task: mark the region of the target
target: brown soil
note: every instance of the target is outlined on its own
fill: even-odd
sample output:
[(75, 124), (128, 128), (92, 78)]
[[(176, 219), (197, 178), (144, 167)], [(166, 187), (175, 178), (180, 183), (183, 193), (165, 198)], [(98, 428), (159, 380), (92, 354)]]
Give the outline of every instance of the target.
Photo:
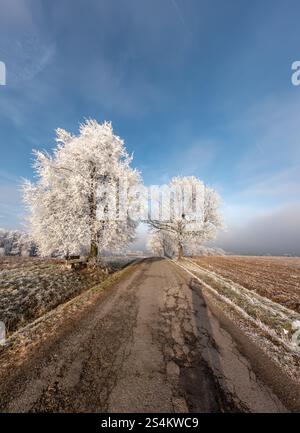
[(199, 265), (204, 268), (214, 272), (239, 284), (286, 307), (300, 313), (300, 258), (274, 257), (226, 256), (211, 256), (207, 257), (193, 257), (193, 260)]

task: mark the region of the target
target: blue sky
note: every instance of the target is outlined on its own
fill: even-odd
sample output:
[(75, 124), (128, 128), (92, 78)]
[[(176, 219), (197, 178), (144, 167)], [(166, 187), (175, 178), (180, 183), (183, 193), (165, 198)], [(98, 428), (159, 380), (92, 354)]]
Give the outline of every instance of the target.
[(273, 215), (277, 223), (276, 230), (268, 236), (278, 236), (277, 247), (283, 251), (293, 248), (292, 244), (285, 245), (278, 233), (288, 225), (294, 229), (289, 236), (300, 244), (299, 234), (300, 128), (300, 88), (291, 85), (291, 63), (300, 59), (299, 1), (193, 0), (62, 0), (58, 1), (0, 0), (0, 60), (5, 62), (7, 70), (7, 86), (0, 86), (0, 227), (19, 227), (23, 217), (18, 188), (20, 177), (32, 177), (32, 148), (51, 150), (54, 145), (54, 130), (59, 126), (75, 133), (84, 116), (102, 120), (111, 120), (116, 131), (125, 141), (129, 151), (134, 153), (134, 165), (141, 170), (146, 184), (166, 183), (174, 175), (196, 175), (217, 189), (222, 197), (228, 232), (220, 237), (221, 245), (241, 252), (246, 246), (234, 244), (237, 231), (258, 236), (257, 225), (272, 226)]

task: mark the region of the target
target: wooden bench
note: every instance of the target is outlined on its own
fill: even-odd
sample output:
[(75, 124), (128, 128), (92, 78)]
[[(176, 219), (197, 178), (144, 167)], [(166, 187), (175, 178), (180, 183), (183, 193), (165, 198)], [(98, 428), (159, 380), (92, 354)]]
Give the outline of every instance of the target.
[(69, 269), (75, 270), (79, 270), (87, 267), (87, 263), (86, 259), (82, 259), (78, 258), (80, 259), (72, 259), (66, 260), (66, 267)]

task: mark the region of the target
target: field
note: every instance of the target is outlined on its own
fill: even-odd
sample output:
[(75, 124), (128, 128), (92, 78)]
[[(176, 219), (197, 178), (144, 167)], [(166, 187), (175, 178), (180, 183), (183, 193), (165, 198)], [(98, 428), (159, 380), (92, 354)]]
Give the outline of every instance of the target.
[(212, 271), (243, 286), (244, 287), (272, 300), (290, 309), (300, 313), (300, 258), (282, 257), (223, 256), (212, 256), (206, 257), (193, 257), (193, 261), (205, 269)]
[[(73, 271), (65, 268), (63, 260), (14, 257), (0, 257), (0, 321), (3, 321), (9, 334), (38, 318), (52, 309), (76, 296), (85, 290), (101, 282), (107, 277), (107, 273), (102, 268), (92, 269), (86, 269), (79, 271)], [(108, 267), (110, 273), (115, 271), (125, 266), (129, 260), (109, 257), (105, 259), (106, 270)]]
[[(64, 261), (53, 259), (25, 258), (17, 257), (1, 257), (0, 262), (0, 320), (5, 322), (8, 333), (13, 332), (36, 319), (61, 304), (76, 296), (85, 290), (103, 281), (108, 276), (101, 268), (78, 271), (72, 271), (64, 267)], [(265, 257), (227, 256), (193, 257), (193, 261), (203, 268), (216, 273), (221, 276), (274, 301), (300, 314), (300, 258)], [(110, 273), (115, 272), (137, 258), (131, 257), (118, 257), (105, 257), (103, 261)]]

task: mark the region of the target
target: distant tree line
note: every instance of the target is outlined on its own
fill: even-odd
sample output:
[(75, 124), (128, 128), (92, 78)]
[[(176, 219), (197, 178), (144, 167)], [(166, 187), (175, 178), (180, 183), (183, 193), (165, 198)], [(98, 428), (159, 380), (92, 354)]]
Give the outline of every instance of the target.
[(17, 230), (8, 230), (0, 228), (0, 256), (37, 256), (37, 247), (34, 241), (30, 238), (28, 234)]

